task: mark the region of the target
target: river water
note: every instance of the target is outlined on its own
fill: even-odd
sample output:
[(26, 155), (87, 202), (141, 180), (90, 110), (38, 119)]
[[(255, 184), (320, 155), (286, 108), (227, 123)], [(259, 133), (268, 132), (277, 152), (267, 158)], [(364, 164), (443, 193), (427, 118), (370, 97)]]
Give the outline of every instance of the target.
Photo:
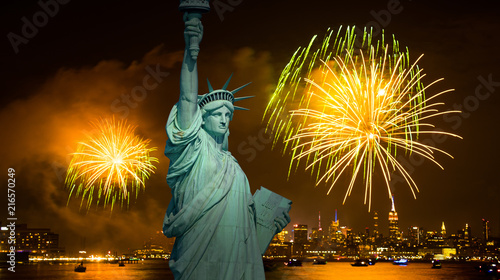
[[(286, 279), (299, 280), (309, 279), (318, 280), (335, 279), (364, 280), (468, 280), (498, 279), (494, 277), (488, 277), (474, 269), (475, 263), (444, 263), (442, 269), (431, 269), (431, 263), (410, 263), (406, 266), (399, 266), (388, 263), (378, 263), (372, 266), (364, 267), (352, 267), (349, 262), (330, 262), (325, 265), (315, 265), (305, 262), (302, 267), (290, 267), (280, 266), (274, 270), (266, 273), (266, 280), (282, 280)], [(43, 263), (31, 265), (16, 265), (16, 272), (12, 273), (5, 267), (0, 267), (0, 279), (30, 280), (35, 279), (52, 280), (59, 279), (64, 280), (83, 279), (132, 280), (164, 280), (174, 279), (166, 261), (144, 261), (137, 264), (127, 264), (123, 267), (119, 267), (118, 264), (98, 263), (86, 263), (87, 271), (83, 273), (73, 272), (74, 264), (53, 264)]]

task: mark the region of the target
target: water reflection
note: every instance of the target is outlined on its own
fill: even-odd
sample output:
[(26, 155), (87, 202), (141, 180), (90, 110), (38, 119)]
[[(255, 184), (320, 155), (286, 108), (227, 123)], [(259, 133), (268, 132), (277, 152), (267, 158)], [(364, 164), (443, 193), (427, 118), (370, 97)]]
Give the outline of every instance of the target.
[(266, 280), (282, 280), (286, 279), (301, 280), (311, 279), (318, 280), (336, 279), (363, 280), (407, 280), (411, 279), (426, 280), (440, 280), (444, 279), (451, 280), (469, 280), (492, 279), (474, 269), (474, 264), (467, 263), (463, 264), (455, 263), (444, 263), (442, 269), (432, 269), (432, 263), (413, 263), (409, 262), (407, 266), (394, 265), (389, 262), (379, 262), (375, 265), (364, 267), (351, 266), (351, 262), (328, 262), (326, 265), (316, 266), (311, 263), (303, 263), (303, 267), (281, 267), (273, 271), (266, 274)]
[[(323, 280), (338, 279), (361, 280), (445, 280), (485, 280), (498, 279), (494, 277), (488, 276), (474, 268), (478, 263), (450, 263), (444, 262), (441, 269), (432, 269), (432, 263), (415, 263), (410, 261), (407, 266), (394, 265), (390, 262), (378, 262), (374, 265), (362, 267), (351, 266), (351, 262), (328, 262), (323, 265), (315, 265), (311, 262), (303, 262), (303, 266), (287, 267), (282, 262), (266, 273), (266, 280), (283, 280), (287, 279), (296, 280)], [(86, 263), (86, 272), (80, 273), (74, 272), (75, 263), (65, 264), (53, 264), (17, 265), (15, 273), (11, 273), (5, 268), (0, 268), (0, 279), (45, 280), (59, 279), (63, 280), (84, 279), (129, 280), (173, 280), (173, 276), (169, 269), (166, 261), (144, 261), (137, 264), (128, 264), (120, 268), (118, 264), (100, 263)]]

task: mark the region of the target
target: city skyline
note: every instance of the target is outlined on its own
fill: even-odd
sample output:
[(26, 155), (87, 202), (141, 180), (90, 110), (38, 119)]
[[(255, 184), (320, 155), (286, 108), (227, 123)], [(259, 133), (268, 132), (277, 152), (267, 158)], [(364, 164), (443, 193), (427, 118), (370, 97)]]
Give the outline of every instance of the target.
[[(60, 241), (68, 249), (77, 247), (81, 237), (86, 236), (88, 248), (116, 247), (119, 251), (140, 245), (149, 232), (160, 229), (171, 195), (165, 179), (168, 169), (168, 159), (162, 154), (167, 137), (164, 128), (170, 110), (177, 100), (180, 64), (184, 42), (182, 17), (176, 1), (125, 2), (121, 1), (45, 1), (13, 1), (2, 3), (2, 71), (5, 82), (0, 111), (2, 129), (0, 169), (6, 182), (8, 167), (16, 170), (16, 221), (37, 228), (49, 228), (60, 236)], [(375, 173), (371, 212), (364, 203), (363, 184), (356, 184), (350, 197), (342, 204), (343, 196), (349, 183), (349, 175), (343, 176), (327, 197), (328, 184), (315, 185), (315, 179), (302, 167), (289, 173), (289, 155), (282, 155), (280, 143), (274, 147), (261, 122), (264, 111), (282, 70), (296, 49), (307, 44), (313, 35), (323, 37), (329, 28), (351, 25), (362, 27), (372, 25), (376, 31), (383, 27), (387, 38), (394, 34), (402, 46), (408, 46), (413, 59), (424, 53), (419, 65), (427, 75), (425, 83), (441, 78), (445, 79), (427, 90), (429, 97), (440, 91), (453, 88), (455, 92), (439, 97), (446, 107), (462, 110), (462, 114), (437, 119), (435, 127), (464, 136), (463, 140), (422, 137), (452, 154), (454, 159), (438, 156), (444, 170), (414, 156), (401, 154), (403, 164), (411, 173), (420, 189), (415, 200), (406, 185), (396, 180), (391, 185), (401, 229), (415, 225), (438, 230), (444, 220), (448, 232), (459, 230), (468, 222), (474, 235), (480, 233), (483, 218), (489, 221), (492, 236), (500, 237), (500, 186), (496, 177), (500, 152), (496, 140), (500, 136), (496, 126), (500, 119), (496, 112), (500, 105), (500, 58), (496, 49), (499, 44), (497, 16), (492, 1), (481, 1), (466, 5), (405, 0), (357, 1), (346, 3), (305, 3), (301, 1), (232, 1), (230, 6), (220, 6), (221, 0), (203, 17), (205, 35), (200, 46), (199, 67), (200, 93), (207, 91), (206, 78), (219, 89), (233, 72), (230, 88), (252, 82), (244, 91), (256, 97), (240, 103), (251, 111), (237, 111), (230, 126), (229, 149), (247, 175), (253, 194), (261, 185), (293, 201), (288, 232), (293, 224), (314, 224), (320, 210), (322, 222), (332, 221), (337, 208), (340, 222), (360, 231), (372, 223), (373, 212), (379, 212), (379, 230), (386, 235), (391, 202), (381, 174)], [(158, 149), (151, 155), (159, 159), (155, 172), (146, 182), (146, 189), (130, 202), (128, 209), (80, 208), (80, 200), (68, 199), (69, 193), (63, 183), (71, 154), (91, 127), (89, 122), (112, 116), (137, 126), (136, 133), (151, 140), (151, 146)], [(1, 204), (0, 221), (7, 221), (7, 204)]]
[[(292, 230), (283, 229), (284, 237), (290, 238), (281, 241), (292, 241), (297, 242), (297, 236), (296, 229), (303, 233), (299, 239), (302, 242), (307, 242), (314, 239), (314, 235), (320, 227), (322, 232), (330, 235), (332, 226), (338, 229), (348, 230), (354, 234), (361, 234), (368, 233), (375, 236), (382, 236), (391, 240), (396, 239), (409, 235), (416, 227), (419, 231), (426, 232), (432, 232), (447, 237), (460, 234), (466, 230), (471, 237), (487, 240), (500, 240), (500, 236), (492, 235), (490, 230), (491, 226), (489, 221), (485, 219), (481, 219), (483, 226), (481, 229), (473, 229), (466, 222), (462, 228), (456, 229), (446, 229), (445, 221), (442, 222), (439, 228), (425, 228), (410, 222), (410, 226), (404, 227), (400, 227), (398, 217), (394, 227), (390, 226), (391, 220), (398, 216), (395, 208), (393, 204), (388, 215), (388, 219), (381, 219), (378, 214), (372, 213), (379, 218), (373, 220), (373, 224), (367, 225), (363, 228), (353, 228), (348, 225), (343, 224), (337, 215), (337, 209), (335, 215), (336, 219), (330, 220), (323, 220), (323, 226), (321, 226), (321, 215), (319, 212), (317, 224), (298, 224), (291, 222), (290, 226)], [(115, 247), (93, 249), (87, 252), (87, 247), (85, 241), (86, 237), (82, 237), (80, 241), (80, 245), (76, 250), (70, 246), (70, 252), (65, 250), (65, 244), (59, 242), (59, 234), (46, 227), (36, 228), (30, 227), (26, 224), (17, 224), (15, 232), (21, 235), (16, 241), (19, 245), (15, 248), (20, 251), (32, 250), (32, 248), (38, 248), (33, 252), (38, 255), (47, 253), (51, 255), (77, 256), (79, 252), (86, 251), (85, 255), (98, 254), (103, 254), (111, 251)], [(153, 240), (156, 245), (166, 243), (165, 249), (172, 247), (174, 238), (168, 238), (161, 234), (162, 238), (157, 235), (162, 231), (161, 230), (149, 233), (142, 241), (142, 246), (129, 248), (124, 252), (112, 251), (118, 254), (128, 254), (140, 250)], [(0, 221), (0, 250), (7, 250), (8, 246), (8, 240), (10, 228), (6, 228), (7, 223)], [(385, 230), (378, 228), (382, 220), (387, 220), (389, 225)], [(41, 243), (29, 238), (30, 236), (39, 237), (45, 234)], [(377, 226), (378, 230), (374, 231)]]
[[(398, 216), (398, 223), (396, 223), (396, 229), (402, 234), (412, 230), (410, 228), (417, 227), (423, 230), (429, 231), (433, 231), (438, 233), (442, 233), (443, 226), (445, 226), (445, 235), (449, 235), (454, 234), (467, 228), (472, 232), (472, 236), (480, 238), (484, 237), (484, 226), (480, 228), (474, 228), (470, 227), (470, 223), (464, 222), (462, 228), (450, 228), (446, 225), (446, 221), (442, 221), (438, 226), (430, 228), (423, 227), (416, 224), (411, 223), (411, 221), (403, 221), (404, 226), (400, 226), (400, 221)], [(353, 228), (348, 225), (342, 223), (341, 219), (333, 219), (328, 221), (331, 222), (326, 226), (322, 226), (323, 231), (328, 231), (328, 227), (332, 222), (337, 221), (339, 227), (345, 227), (349, 228), (355, 232), (359, 233), (368, 230), (371, 232), (375, 229), (374, 223), (368, 224), (364, 227), (357, 228)], [(378, 217), (378, 233), (386, 237), (390, 237), (391, 235), (390, 218), (386, 219), (381, 219), (380, 214)], [(318, 221), (316, 221), (316, 225), (313, 221), (312, 223), (299, 224), (307, 226), (308, 234), (311, 235), (313, 229), (318, 229), (319, 225)], [(489, 221), (487, 221), (489, 230), (487, 235), (491, 238), (500, 238), (497, 234), (491, 234), (491, 226)], [(388, 226), (381, 228), (380, 226), (381, 221)], [(292, 221), (290, 226), (298, 225)], [(485, 223), (485, 219), (481, 219), (483, 226)], [(388, 216), (391, 216), (389, 212)]]

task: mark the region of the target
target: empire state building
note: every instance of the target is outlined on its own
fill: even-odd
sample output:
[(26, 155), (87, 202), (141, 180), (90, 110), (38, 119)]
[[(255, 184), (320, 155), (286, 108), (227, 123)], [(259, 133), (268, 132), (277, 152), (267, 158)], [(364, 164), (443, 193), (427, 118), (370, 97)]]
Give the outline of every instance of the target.
[(396, 240), (400, 238), (399, 234), (398, 219), (398, 215), (395, 209), (394, 198), (394, 196), (392, 196), (392, 208), (390, 212), (389, 213), (389, 238), (392, 240)]

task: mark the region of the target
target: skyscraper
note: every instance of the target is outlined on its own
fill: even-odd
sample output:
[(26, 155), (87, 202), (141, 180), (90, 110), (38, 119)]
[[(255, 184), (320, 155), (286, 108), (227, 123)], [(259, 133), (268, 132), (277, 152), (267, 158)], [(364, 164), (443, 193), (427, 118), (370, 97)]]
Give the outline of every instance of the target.
[(443, 220), (441, 228), (441, 236), (444, 237), (446, 236), (446, 230), (445, 225)]
[(392, 196), (392, 207), (390, 212), (389, 213), (389, 238), (392, 240), (397, 240), (399, 237), (398, 216), (398, 215), (395, 209), (394, 198), (394, 196)]
[(293, 236), (294, 240), (293, 245), (293, 255), (299, 255), (299, 256), (303, 255), (305, 250), (305, 246), (308, 241), (308, 230), (307, 225), (303, 225), (295, 224), (293, 227)]
[(322, 231), (321, 222), (321, 215), (319, 210), (318, 215), (319, 220), (317, 221), (319, 221), (318, 224), (319, 226), (318, 227), (319, 231)]
[(312, 228), (312, 230), (311, 239), (315, 242), (322, 242), (324, 239), (325, 238), (323, 230), (321, 224), (321, 215), (319, 210), (318, 223), (318, 228)]
[(468, 244), (471, 240), (472, 236), (471, 235), (471, 229), (468, 224), (466, 224), (465, 229), (463, 231), (463, 236), (465, 237), (463, 237), (466, 243)]
[(298, 244), (302, 244), (307, 243), (308, 239), (308, 229), (307, 225), (302, 225), (296, 224), (292, 227), (294, 227), (293, 231), (294, 243)]
[(378, 213), (377, 211), (374, 211), (373, 222), (373, 231), (372, 233), (373, 237), (377, 238), (379, 234), (378, 223), (378, 218), (379, 220)]
[(419, 227), (415, 226), (412, 226), (408, 228), (407, 235), (410, 246), (416, 246), (420, 245), (420, 234), (421, 230)]
[(324, 239), (325, 238), (323, 230), (321, 224), (321, 214), (319, 211), (319, 216), (318, 233), (318, 241), (322, 242)]
[(335, 243), (341, 243), (344, 239), (345, 236), (343, 234), (340, 228), (339, 221), (337, 217), (337, 209), (335, 209), (335, 220), (331, 222), (331, 223), (329, 227), (329, 232), (330, 238), (329, 240)]
[(490, 230), (489, 221), (485, 219), (482, 219), (483, 230), (483, 234), (484, 244), (485, 244), (489, 241), (490, 237)]

